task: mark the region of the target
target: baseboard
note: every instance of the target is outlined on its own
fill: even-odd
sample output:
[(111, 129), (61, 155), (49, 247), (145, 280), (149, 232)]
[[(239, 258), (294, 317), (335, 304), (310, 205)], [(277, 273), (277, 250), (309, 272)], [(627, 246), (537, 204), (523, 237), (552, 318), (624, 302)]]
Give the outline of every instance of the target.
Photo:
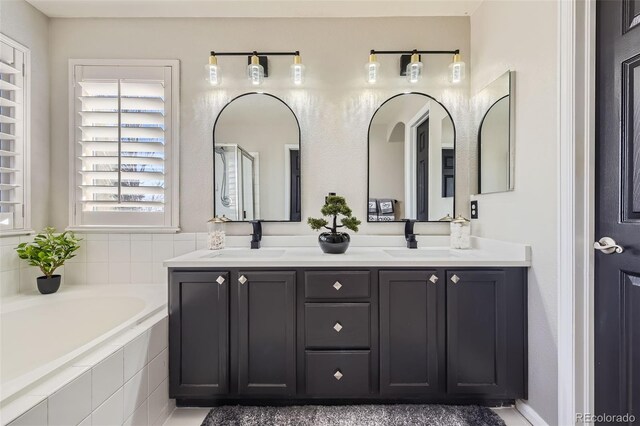
[(516, 409), (534, 426), (549, 426), (539, 414), (527, 403), (523, 400), (516, 400)]

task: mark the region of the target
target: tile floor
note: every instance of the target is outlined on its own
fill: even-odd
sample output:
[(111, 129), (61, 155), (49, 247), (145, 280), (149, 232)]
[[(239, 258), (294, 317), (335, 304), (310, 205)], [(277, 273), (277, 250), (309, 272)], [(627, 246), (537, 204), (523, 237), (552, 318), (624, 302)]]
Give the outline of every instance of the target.
[[(209, 408), (176, 408), (168, 419), (164, 424), (164, 426), (200, 426), (202, 421), (208, 412)], [(505, 422), (507, 426), (532, 426), (515, 408), (507, 407), (505, 408), (498, 408), (494, 409), (497, 413)]]

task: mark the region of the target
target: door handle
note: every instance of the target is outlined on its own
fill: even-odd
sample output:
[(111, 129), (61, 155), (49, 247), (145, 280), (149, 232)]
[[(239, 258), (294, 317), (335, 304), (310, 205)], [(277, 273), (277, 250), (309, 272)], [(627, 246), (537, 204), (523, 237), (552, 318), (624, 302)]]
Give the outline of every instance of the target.
[(619, 254), (624, 252), (624, 248), (617, 244), (615, 240), (609, 237), (603, 237), (598, 241), (593, 244), (594, 249), (599, 250), (605, 254), (613, 254), (614, 252)]

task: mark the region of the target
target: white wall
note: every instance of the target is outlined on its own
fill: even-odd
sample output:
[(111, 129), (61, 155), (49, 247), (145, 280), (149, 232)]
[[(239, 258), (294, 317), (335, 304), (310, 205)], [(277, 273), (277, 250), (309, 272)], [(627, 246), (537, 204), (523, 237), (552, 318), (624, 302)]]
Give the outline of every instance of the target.
[[(264, 227), (265, 234), (302, 234), (313, 233), (305, 222), (307, 216), (316, 216), (327, 192), (333, 191), (345, 196), (358, 218), (366, 221), (367, 147), (367, 128), (373, 112), (388, 97), (407, 90), (423, 91), (442, 101), (451, 111), (455, 120), (462, 120), (467, 90), (466, 84), (452, 89), (446, 82), (446, 72), (451, 56), (427, 57), (426, 78), (417, 86), (411, 86), (399, 75), (399, 58), (395, 56), (379, 57), (382, 67), (381, 84), (373, 88), (364, 83), (364, 67), (370, 49), (460, 49), (464, 58), (469, 55), (469, 17), (438, 18), (331, 19), (52, 19), (50, 28), (52, 98), (58, 100), (52, 111), (52, 163), (57, 167), (51, 178), (55, 190), (51, 221), (60, 228), (68, 224), (67, 166), (68, 138), (67, 88), (68, 59), (73, 58), (175, 58), (181, 60), (181, 133), (180, 186), (181, 228), (188, 232), (204, 231), (213, 209), (212, 184), (212, 149), (211, 132), (215, 118), (224, 104), (239, 94), (253, 90), (244, 76), (245, 58), (218, 57), (223, 71), (223, 87), (213, 90), (204, 80), (204, 67), (210, 50), (300, 50), (309, 74), (303, 88), (292, 88), (288, 75), (290, 59), (271, 57), (269, 77), (261, 90), (281, 97), (292, 107), (299, 119), (302, 132), (302, 192), (303, 224), (269, 224)], [(459, 160), (458, 197), (460, 209), (466, 212), (468, 196), (464, 133), (459, 131)], [(402, 233), (402, 224), (368, 224), (364, 222), (360, 233)], [(448, 228), (440, 224), (421, 224), (416, 232), (448, 233)], [(232, 224), (229, 230), (231, 234), (247, 234), (251, 227), (246, 224)]]
[(513, 2), (486, 0), (471, 17), (471, 94), (475, 94), (510, 68), (516, 72), (515, 106), (516, 140), (515, 188), (514, 192), (478, 195), (480, 218), (471, 224), (476, 235), (531, 244), (533, 265), (529, 273), (529, 405), (551, 425), (557, 424), (557, 279), (556, 275), (557, 239), (556, 209), (557, 205), (557, 83), (557, 3), (552, 1), (523, 1)]
[(49, 187), (50, 129), (49, 78), (50, 74), (49, 63), (49, 18), (36, 9), (24, 0), (2, 0), (0, 7), (0, 32), (24, 45), (31, 50), (31, 188), (31, 201), (32, 229), (40, 230), (49, 224), (50, 185)]

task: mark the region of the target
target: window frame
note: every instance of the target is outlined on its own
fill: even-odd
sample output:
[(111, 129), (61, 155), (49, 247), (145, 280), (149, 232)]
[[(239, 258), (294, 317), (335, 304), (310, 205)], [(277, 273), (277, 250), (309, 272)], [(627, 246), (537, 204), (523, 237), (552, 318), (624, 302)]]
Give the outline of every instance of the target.
[[(180, 231), (179, 224), (179, 163), (180, 143), (179, 139), (180, 113), (180, 60), (142, 59), (70, 59), (68, 72), (69, 134), (69, 225), (66, 230), (85, 232), (125, 232), (148, 233), (175, 233)], [(76, 167), (76, 127), (75, 88), (75, 70), (77, 66), (132, 67), (139, 66), (171, 67), (171, 115), (170, 119), (171, 127), (171, 145), (164, 152), (171, 157), (165, 162), (169, 167), (169, 172), (165, 174), (165, 181), (170, 188), (166, 193), (170, 198), (170, 202), (165, 204), (165, 209), (170, 212), (170, 225), (150, 226), (114, 224), (88, 225), (80, 223), (80, 216), (77, 210), (79, 204), (77, 186), (78, 171)]]
[(20, 228), (12, 228), (0, 229), (0, 237), (24, 235), (33, 234), (31, 222), (31, 111), (31, 49), (8, 36), (0, 32), (0, 41), (23, 53), (24, 60), (23, 69), (23, 119), (22, 156), (21, 167), (23, 176), (22, 189), (23, 222)]

